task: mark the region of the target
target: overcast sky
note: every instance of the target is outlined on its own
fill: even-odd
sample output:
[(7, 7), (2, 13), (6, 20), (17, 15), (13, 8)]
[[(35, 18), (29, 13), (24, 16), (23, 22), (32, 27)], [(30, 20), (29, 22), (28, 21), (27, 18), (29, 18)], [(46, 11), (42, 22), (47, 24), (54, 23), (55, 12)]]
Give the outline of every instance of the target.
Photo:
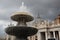
[(26, 6), (30, 9), (31, 9), (31, 11), (34, 15), (35, 18), (38, 14), (39, 13), (42, 18), (48, 20), (53, 20), (59, 13), (60, 15), (60, 0), (0, 0), (0, 38), (2, 35), (2, 38), (5, 34), (4, 29), (5, 29), (7, 24), (9, 24), (9, 22), (11, 22), (10, 16), (14, 13), (12, 12), (14, 12), (20, 9), (18, 8), (20, 7), (22, 2), (24, 2)]

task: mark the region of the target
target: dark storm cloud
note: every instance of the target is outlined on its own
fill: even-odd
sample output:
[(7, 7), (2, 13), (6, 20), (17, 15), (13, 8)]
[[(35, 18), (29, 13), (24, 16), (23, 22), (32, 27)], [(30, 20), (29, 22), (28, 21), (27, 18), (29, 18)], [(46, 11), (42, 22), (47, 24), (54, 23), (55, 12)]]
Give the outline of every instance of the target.
[(18, 9), (19, 9), (20, 6), (22, 1), (26, 3), (24, 4), (33, 11), (32, 12), (36, 17), (38, 12), (40, 13), (40, 17), (41, 16), (44, 18), (52, 20), (54, 17), (60, 13), (60, 7), (59, 3), (60, 5), (60, 0), (1, 0), (0, 3), (0, 7), (4, 9), (5, 10), (7, 11), (4, 13), (1, 12), (0, 15), (0, 19), (6, 20), (7, 19), (8, 20), (9, 19), (9, 15), (13, 14), (11, 13), (13, 12)]

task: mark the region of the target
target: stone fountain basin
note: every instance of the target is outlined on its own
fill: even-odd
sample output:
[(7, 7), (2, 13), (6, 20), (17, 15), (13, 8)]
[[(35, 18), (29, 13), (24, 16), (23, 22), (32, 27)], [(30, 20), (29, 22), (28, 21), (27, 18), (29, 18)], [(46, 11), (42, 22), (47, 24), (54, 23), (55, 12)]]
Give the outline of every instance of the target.
[(36, 28), (30, 27), (26, 27), (22, 26), (24, 27), (20, 26), (15, 26), (11, 27), (6, 28), (6, 30), (5, 30), (7, 34), (16, 36), (21, 37), (26, 36), (24, 37), (31, 36), (37, 33), (38, 30)]

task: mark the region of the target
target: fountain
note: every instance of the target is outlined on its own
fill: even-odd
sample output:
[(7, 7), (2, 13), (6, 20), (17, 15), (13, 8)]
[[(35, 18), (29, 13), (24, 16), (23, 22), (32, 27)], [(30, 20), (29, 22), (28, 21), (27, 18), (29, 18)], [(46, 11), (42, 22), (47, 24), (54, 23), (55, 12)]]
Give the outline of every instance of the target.
[(27, 9), (27, 8), (28, 7), (24, 6), (24, 2), (23, 1), (19, 11), (15, 12), (11, 17), (11, 18), (13, 21), (17, 21), (17, 25), (16, 26), (8, 27), (6, 28), (5, 32), (10, 35), (16, 36), (17, 39), (22, 40), (27, 40), (27, 37), (30, 36), (31, 36), (37, 33), (38, 30), (37, 29), (32, 27), (28, 27), (26, 23), (32, 21), (34, 18), (33, 17)]

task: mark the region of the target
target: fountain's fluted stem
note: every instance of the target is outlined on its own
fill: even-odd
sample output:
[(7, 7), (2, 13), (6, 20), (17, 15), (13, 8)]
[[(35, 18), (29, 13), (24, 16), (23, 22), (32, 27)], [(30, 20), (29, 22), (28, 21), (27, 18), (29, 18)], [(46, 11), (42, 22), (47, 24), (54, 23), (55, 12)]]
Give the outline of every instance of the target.
[(21, 18), (19, 22), (18, 20), (17, 26), (27, 26), (26, 21), (25, 19)]

